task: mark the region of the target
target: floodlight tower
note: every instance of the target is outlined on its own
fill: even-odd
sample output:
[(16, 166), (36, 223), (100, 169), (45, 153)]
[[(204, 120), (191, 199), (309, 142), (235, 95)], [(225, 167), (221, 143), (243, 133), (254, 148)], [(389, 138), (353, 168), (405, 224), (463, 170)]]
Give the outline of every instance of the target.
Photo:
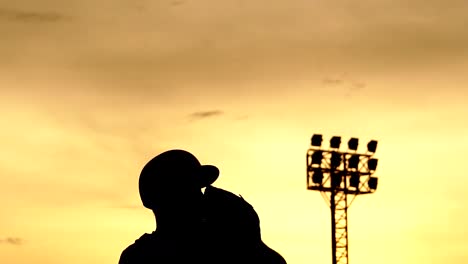
[(329, 204), (331, 211), (332, 243), (332, 264), (349, 264), (348, 247), (348, 235), (347, 210), (357, 195), (364, 194), (369, 194), (375, 192), (377, 187), (378, 178), (372, 177), (377, 167), (378, 160), (373, 157), (377, 147), (377, 140), (371, 140), (367, 145), (367, 151), (364, 153), (357, 153), (359, 139), (355, 138), (351, 138), (348, 142), (348, 151), (340, 151), (341, 137), (335, 136), (330, 139), (330, 149), (321, 149), (323, 139), (321, 134), (313, 134), (311, 141), (311, 146), (307, 152), (307, 190), (313, 190), (320, 191), (325, 200)]

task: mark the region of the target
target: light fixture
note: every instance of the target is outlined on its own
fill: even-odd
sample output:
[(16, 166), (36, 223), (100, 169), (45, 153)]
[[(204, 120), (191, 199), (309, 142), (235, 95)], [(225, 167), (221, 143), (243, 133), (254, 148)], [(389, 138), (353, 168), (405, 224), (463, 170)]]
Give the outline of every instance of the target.
[(312, 155), (312, 164), (316, 164), (320, 165), (322, 162), (323, 156), (323, 152), (321, 151), (315, 151)]
[(359, 142), (358, 138), (351, 138), (348, 142), (348, 147), (350, 150), (354, 150), (356, 151), (358, 147), (358, 140)]
[(348, 160), (348, 168), (357, 169), (358, 169), (359, 164), (360, 160), (360, 156), (356, 154), (353, 154)]
[(355, 173), (351, 175), (350, 180), (350, 186), (355, 188), (359, 188), (360, 181), (360, 177), (359, 173)]
[(331, 174), (331, 183), (332, 187), (339, 187), (341, 184), (342, 178), (340, 173), (335, 173)]
[(330, 148), (338, 149), (340, 147), (341, 141), (341, 137), (337, 136), (333, 136), (330, 141)]
[(367, 144), (367, 148), (368, 152), (375, 153), (376, 151), (377, 146), (377, 142), (376, 140), (372, 140)]
[(313, 173), (312, 178), (313, 183), (320, 184), (322, 184), (323, 178), (323, 173), (321, 169), (314, 169)]
[(368, 162), (368, 167), (370, 171), (375, 171), (377, 167), (378, 161), (378, 159), (372, 158), (373, 159), (369, 159)]
[(337, 152), (332, 152), (331, 160), (330, 160), (332, 168), (333, 167), (339, 167), (342, 161), (341, 154)]
[(322, 135), (320, 134), (314, 134), (311, 139), (311, 145), (313, 146), (320, 147), (322, 143), (323, 139), (322, 140)]
[(373, 190), (376, 190), (377, 188), (378, 182), (378, 178), (376, 177), (370, 177), (368, 183), (369, 188)]

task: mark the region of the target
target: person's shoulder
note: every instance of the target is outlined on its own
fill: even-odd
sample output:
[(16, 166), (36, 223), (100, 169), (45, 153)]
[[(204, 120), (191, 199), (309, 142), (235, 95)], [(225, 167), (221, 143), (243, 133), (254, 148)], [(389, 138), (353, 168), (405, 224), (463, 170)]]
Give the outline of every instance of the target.
[(119, 261), (119, 264), (139, 263), (138, 259), (142, 256), (142, 254), (149, 245), (154, 243), (154, 239), (152, 234), (149, 234), (145, 233), (138, 239), (132, 244), (125, 248), (121, 254)]
[(255, 233), (259, 233), (259, 217), (252, 205), (250, 204), (241, 196), (225, 190), (211, 186), (208, 186), (205, 192), (207, 205), (210, 210), (209, 211), (208, 216), (212, 218), (216, 222), (224, 226), (228, 223), (233, 224), (235, 228), (245, 229)]
[(229, 203), (247, 205), (252, 206), (240, 195), (238, 195), (226, 190), (212, 186), (210, 186), (206, 188), (205, 193), (205, 197), (207, 197), (209, 201), (210, 200), (214, 201), (218, 201), (224, 204)]
[(117, 263), (122, 264), (129, 264), (133, 262), (132, 260), (134, 255), (135, 255), (135, 244), (132, 244), (123, 250), (120, 256), (119, 262)]

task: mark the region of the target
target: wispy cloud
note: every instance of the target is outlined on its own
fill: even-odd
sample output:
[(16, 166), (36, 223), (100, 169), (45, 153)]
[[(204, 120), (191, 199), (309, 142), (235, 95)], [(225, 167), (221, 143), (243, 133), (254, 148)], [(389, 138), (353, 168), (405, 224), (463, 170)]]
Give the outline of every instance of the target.
[(367, 85), (363, 82), (353, 82), (352, 87), (351, 89), (355, 90), (359, 90), (365, 88), (366, 86)]
[(191, 113), (189, 116), (192, 120), (197, 120), (209, 118), (222, 115), (224, 114), (224, 112), (220, 110), (211, 110), (209, 111), (199, 111)]
[(356, 93), (362, 90), (367, 86), (365, 82), (360, 81), (356, 81), (352, 79), (344, 78), (335, 78), (327, 77), (322, 80), (322, 83), (329, 86), (342, 86), (346, 87), (345, 96), (346, 97), (350, 97), (354, 95)]
[(177, 6), (182, 5), (186, 2), (185, 1), (179, 0), (174, 0), (176, 1), (172, 1), (171, 4), (173, 6)]
[(19, 246), (24, 244), (24, 240), (22, 238), (16, 237), (7, 237), (3, 239), (0, 239), (0, 244), (7, 244), (12, 245)]
[(41, 22), (56, 22), (65, 19), (66, 17), (58, 13), (52, 12), (44, 12), (26, 11), (14, 9), (10, 9), (0, 8), (0, 20), (6, 20), (24, 22), (32, 22), (36, 23)]
[(344, 80), (337, 78), (326, 78), (321, 81), (325, 84), (330, 85), (338, 85), (343, 83), (344, 81)]
[(366, 84), (362, 82), (352, 82), (345, 95), (347, 97), (351, 97), (358, 93), (366, 87)]

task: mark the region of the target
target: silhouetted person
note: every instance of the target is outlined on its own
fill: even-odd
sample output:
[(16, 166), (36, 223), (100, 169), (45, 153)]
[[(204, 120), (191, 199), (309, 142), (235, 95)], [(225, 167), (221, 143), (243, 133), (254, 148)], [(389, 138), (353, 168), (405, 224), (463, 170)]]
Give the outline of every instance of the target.
[[(119, 264), (142, 264), (146, 263), (159, 264), (171, 263), (175, 264), (182, 263), (252, 263), (281, 264), (285, 263), (284, 259), (277, 253), (266, 246), (261, 240), (260, 234), (259, 219), (253, 208), (240, 197), (221, 189), (210, 186), (218, 177), (220, 171), (213, 165), (201, 165), (197, 159), (190, 153), (182, 150), (170, 150), (157, 156), (147, 163), (140, 174), (139, 189), (143, 205), (154, 212), (157, 225), (156, 231), (151, 234), (145, 234), (122, 252)], [(204, 195), (201, 191), (202, 187), (207, 187)]]
[(212, 263), (251, 263), (274, 264), (287, 264), (282, 256), (267, 246), (261, 239), (260, 223), (259, 218), (253, 207), (242, 198), (232, 193), (212, 186), (208, 186), (205, 191), (202, 206), (203, 214), (206, 219), (205, 233), (209, 239), (206, 244), (212, 249)]

